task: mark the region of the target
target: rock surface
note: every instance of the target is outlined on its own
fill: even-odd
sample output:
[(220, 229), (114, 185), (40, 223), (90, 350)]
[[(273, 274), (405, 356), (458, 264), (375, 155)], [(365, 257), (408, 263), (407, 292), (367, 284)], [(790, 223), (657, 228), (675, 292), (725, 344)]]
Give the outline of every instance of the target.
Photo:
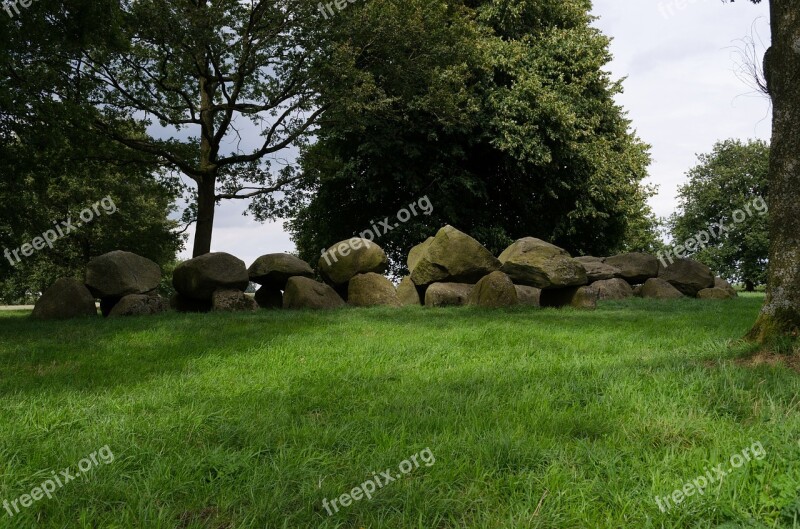
[(241, 290), (229, 289), (219, 289), (212, 294), (212, 310), (216, 312), (253, 312), (258, 310), (259, 306), (253, 297), (249, 296)]
[(664, 299), (679, 299), (685, 297), (684, 295), (668, 282), (659, 278), (651, 278), (646, 281), (642, 287), (641, 292), (641, 297), (645, 298)]
[(49, 288), (45, 291), (36, 303), (31, 316), (35, 319), (46, 320), (68, 319), (87, 316), (97, 316), (97, 310), (94, 297), (83, 283), (73, 278), (60, 278)]
[(466, 305), (473, 285), (460, 283), (434, 283), (428, 287), (425, 293), (425, 307), (431, 307), (460, 306)]
[(388, 267), (388, 259), (383, 249), (373, 242), (359, 238), (353, 238), (338, 243), (330, 247), (320, 258), (318, 268), (324, 280), (331, 285), (344, 285), (357, 274), (374, 273), (382, 274)]
[(164, 299), (157, 295), (139, 294), (131, 294), (121, 298), (109, 313), (108, 317), (140, 316), (157, 314), (165, 312), (169, 309), (169, 303)]
[(598, 281), (611, 279), (619, 277), (620, 271), (619, 269), (603, 262), (604, 258), (588, 256), (584, 256), (574, 258), (585, 268), (589, 284)]
[(422, 305), (420, 296), (415, 284), (411, 280), (408, 276), (402, 279), (398, 285), (396, 290), (398, 299), (403, 306), (418, 306)]
[(249, 281), (247, 270), (243, 261), (227, 253), (209, 253), (180, 263), (175, 269), (173, 275), (173, 285), (178, 293), (185, 297), (197, 300), (210, 300), (215, 290), (238, 290), (243, 291), (247, 288)]
[(478, 282), (471, 290), (468, 300), (468, 305), (490, 308), (497, 308), (514, 306), (519, 303), (515, 287), (509, 276), (504, 273), (499, 271), (495, 271), (482, 278)]
[(727, 281), (719, 277), (715, 278), (714, 288), (720, 288), (728, 292), (731, 297), (738, 297), (738, 293), (732, 285)]
[(414, 265), (411, 274), (412, 281), (418, 286), (423, 287), (431, 284), (444, 282), (453, 283), (471, 283), (476, 282), (484, 276), (500, 268), (500, 263), (491, 253), (472, 237), (448, 225), (438, 231), (432, 241), (426, 242), (412, 261)]
[(161, 279), (161, 269), (157, 264), (149, 259), (130, 252), (120, 251), (113, 251), (94, 258), (87, 265), (85, 280), (86, 285), (95, 298), (101, 298), (114, 297), (119, 298), (131, 294), (144, 294), (157, 288)]
[(721, 300), (734, 299), (736, 296), (732, 294), (729, 290), (722, 288), (713, 287), (704, 289), (698, 292), (697, 297), (699, 299)]
[(248, 270), (249, 280), (262, 286), (269, 286), (281, 290), (285, 289), (286, 283), (290, 277), (299, 276), (312, 278), (314, 274), (312, 269), (309, 264), (295, 256), (284, 253), (275, 253), (261, 256), (252, 264)]
[(283, 302), (284, 309), (314, 309), (316, 310), (340, 308), (345, 306), (345, 302), (336, 292), (331, 286), (303, 277), (297, 276), (289, 279), (284, 293)]
[(696, 297), (699, 291), (708, 288), (714, 287), (715, 279), (709, 267), (704, 264), (694, 260), (682, 258), (674, 261), (667, 266), (660, 269), (658, 277), (668, 282), (683, 294), (690, 297)]
[(527, 237), (516, 241), (511, 245), (500, 255), (499, 259), (502, 264), (501, 271), (507, 274), (515, 284), (530, 286), (542, 289), (550, 289), (584, 285), (588, 282), (586, 270), (582, 264), (571, 257), (568, 252), (554, 245), (532, 237)]
[(409, 273), (413, 272), (414, 269), (422, 257), (425, 253), (427, 249), (434, 240), (434, 237), (430, 237), (422, 243), (413, 247), (409, 252), (407, 262)]
[(620, 300), (633, 297), (634, 293), (633, 289), (628, 282), (623, 279), (617, 278), (612, 279), (602, 280), (594, 282), (591, 286), (597, 289), (599, 297), (599, 300)]
[(353, 306), (361, 307), (384, 306), (399, 307), (401, 304), (398, 298), (396, 289), (389, 279), (377, 273), (368, 273), (364, 274), (358, 274), (351, 279), (348, 285), (348, 303)]
[(522, 285), (515, 285), (515, 287), (519, 304), (525, 306), (539, 307), (540, 303), (541, 289)]
[(659, 272), (659, 264), (657, 258), (654, 256), (642, 253), (628, 253), (607, 257), (603, 263), (619, 269), (618, 277), (626, 280), (632, 285), (644, 283), (648, 279), (657, 277)]

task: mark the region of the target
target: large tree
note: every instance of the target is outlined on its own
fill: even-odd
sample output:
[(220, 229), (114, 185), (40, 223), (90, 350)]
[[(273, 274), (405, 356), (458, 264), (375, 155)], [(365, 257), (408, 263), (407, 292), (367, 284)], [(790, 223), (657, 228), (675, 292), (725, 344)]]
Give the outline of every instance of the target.
[(765, 55), (764, 68), (767, 89), (772, 100), (773, 116), (769, 178), (770, 236), (769, 269), (766, 300), (758, 319), (748, 337), (765, 344), (796, 339), (800, 330), (800, 196), (800, 93), (800, 7), (796, 0), (770, 0), (771, 46)]
[[(447, 222), (467, 231), (497, 253), (515, 238), (531, 235), (550, 240), (577, 253), (605, 254), (622, 248), (648, 225), (647, 190), (640, 185), (648, 162), (647, 147), (631, 131), (629, 122), (613, 98), (622, 88), (603, 70), (610, 59), (607, 38), (591, 25), (589, 0), (431, 2), (388, 0), (353, 6), (339, 16), (341, 41), (365, 49), (356, 62), (362, 88), (353, 91), (346, 106), (330, 109), (321, 123), (317, 142), (302, 154), (302, 178), (293, 197), (305, 201), (294, 213), (292, 229), (303, 256), (309, 259), (331, 243), (360, 232), (424, 195), (435, 207), (429, 218), (421, 215), (385, 234), (379, 243), (399, 262), (409, 249)], [(333, 75), (324, 86), (322, 96), (340, 92), (352, 80)]]
[[(769, 145), (759, 140), (744, 142), (737, 140), (725, 140), (714, 145), (711, 153), (698, 155), (698, 164), (687, 172), (689, 181), (679, 188), (679, 211), (670, 219), (672, 239), (677, 242), (685, 241), (702, 232), (710, 234), (692, 257), (708, 265), (716, 273), (727, 279), (743, 283), (748, 291), (766, 283), (769, 243), (766, 204), (764, 200), (768, 195)], [(725, 228), (715, 227), (712, 223), (720, 223)]]
[[(224, 199), (246, 199), (279, 191), (292, 177), (275, 170), (270, 160), (290, 146), (299, 144), (326, 108), (317, 102), (316, 71), (337, 68), (335, 58), (326, 56), (321, 34), (326, 26), (315, 2), (310, 0), (242, 2), (238, 0), (146, 0), (119, 2), (114, 11), (119, 32), (111, 46), (84, 47), (73, 59), (69, 79), (69, 97), (80, 97), (97, 130), (130, 149), (155, 157), (163, 166), (183, 174), (195, 184), (191, 209), (196, 225), (193, 252), (195, 256), (210, 252), (216, 203)], [(147, 135), (131, 134), (127, 122), (131, 118), (140, 118), (149, 126)], [(261, 136), (252, 146), (242, 138), (248, 134)]]

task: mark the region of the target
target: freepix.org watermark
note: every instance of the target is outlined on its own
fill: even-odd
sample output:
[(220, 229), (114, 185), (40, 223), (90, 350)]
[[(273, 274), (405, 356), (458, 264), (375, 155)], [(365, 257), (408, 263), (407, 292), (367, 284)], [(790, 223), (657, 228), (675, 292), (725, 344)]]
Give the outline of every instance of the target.
[(69, 216), (66, 221), (54, 222), (54, 229), (47, 230), (40, 236), (35, 238), (29, 243), (25, 243), (21, 247), (11, 250), (5, 248), (4, 255), (11, 265), (14, 266), (21, 261), (22, 257), (30, 257), (35, 251), (42, 250), (46, 245), (53, 249), (53, 243), (59, 239), (75, 231), (82, 226), (91, 222), (100, 214), (100, 209), (108, 215), (113, 214), (118, 210), (112, 198), (108, 196), (81, 211), (79, 215), (80, 221), (75, 221)]
[(16, 15), (20, 15), (21, 12), (18, 6), (25, 8), (29, 8), (35, 0), (2, 0), (2, 7), (8, 14), (12, 19)]
[(739, 453), (733, 454), (729, 459), (729, 466), (725, 469), (725, 463), (721, 463), (713, 467), (704, 469), (705, 473), (686, 483), (682, 487), (663, 497), (656, 496), (655, 501), (662, 512), (668, 512), (673, 506), (678, 506), (687, 498), (695, 494), (704, 495), (706, 488), (716, 483), (720, 483), (735, 470), (740, 468), (753, 459), (762, 460), (766, 456), (766, 452), (761, 442), (756, 440), (751, 446), (744, 449)]
[[(336, 1), (329, 2), (325, 4), (321, 3), (318, 5), (318, 9), (325, 19), (327, 20), (338, 12), (342, 11), (350, 4), (354, 3), (359, 0), (334, 0)], [(336, 8), (336, 11), (333, 9)]]
[(372, 478), (365, 481), (348, 493), (343, 494), (337, 498), (329, 501), (327, 498), (323, 499), (323, 506), (330, 517), (339, 510), (337, 503), (343, 507), (347, 507), (351, 505), (353, 501), (358, 501), (366, 497), (369, 501), (376, 491), (389, 483), (401, 479), (403, 475), (409, 474), (420, 466), (418, 459), (422, 460), (426, 467), (432, 466), (436, 460), (430, 448), (426, 448), (417, 454), (411, 456), (399, 464), (399, 469), (400, 473), (393, 473), (390, 468), (380, 473), (374, 473)]
[(67, 483), (81, 476), (86, 474), (101, 463), (108, 465), (114, 461), (114, 455), (108, 445), (107, 445), (90, 454), (85, 458), (78, 462), (78, 471), (73, 474), (72, 470), (69, 467), (63, 470), (57, 475), (55, 471), (52, 472), (52, 477), (44, 481), (38, 486), (33, 488), (29, 494), (23, 494), (18, 498), (11, 501), (4, 500), (2, 504), (9, 516), (12, 517), (20, 512), (20, 505), (24, 508), (30, 507), (33, 503), (46, 497), (50, 500), (54, 492), (62, 487)]
[[(657, 255), (661, 263), (664, 267), (668, 266), (667, 259), (670, 264), (674, 263), (674, 257), (682, 258), (685, 257), (687, 252), (693, 253), (704, 249), (708, 243), (719, 238), (730, 230), (730, 222), (727, 226), (722, 220), (708, 225), (706, 230), (702, 230), (681, 244), (672, 247), (664, 252), (659, 251)], [(732, 213), (733, 225), (740, 224), (750, 217), (756, 214), (763, 216), (768, 213), (768, 205), (762, 197), (758, 197), (741, 209), (737, 209)]]
[(378, 226), (372, 221), (371, 228), (362, 232), (356, 237), (341, 243), (337, 246), (328, 250), (322, 249), (321, 253), (327, 264), (331, 266), (332, 262), (338, 262), (338, 257), (346, 257), (352, 251), (362, 248), (362, 240), (365, 247), (370, 247), (371, 242), (389, 232), (421, 213), (427, 216), (431, 215), (433, 211), (433, 207), (427, 195), (414, 202), (410, 203), (407, 208), (400, 209), (396, 215), (397, 222), (392, 224), (389, 217), (385, 217), (383, 221), (378, 221)]

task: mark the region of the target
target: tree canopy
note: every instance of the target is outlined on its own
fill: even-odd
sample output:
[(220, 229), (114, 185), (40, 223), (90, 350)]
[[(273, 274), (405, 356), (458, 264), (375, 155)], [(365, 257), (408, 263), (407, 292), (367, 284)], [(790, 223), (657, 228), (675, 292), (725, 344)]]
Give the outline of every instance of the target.
[(645, 201), (652, 191), (641, 184), (649, 161), (648, 147), (637, 138), (622, 110), (613, 100), (622, 88), (604, 69), (609, 60), (608, 39), (591, 26), (590, 1), (535, 1), (530, 0), (432, 3), (416, 0), (389, 0), (351, 5), (334, 19), (339, 46), (364, 50), (354, 59), (355, 79), (334, 74), (321, 84), (323, 99), (340, 97), (349, 90), (346, 104), (329, 108), (319, 126), (316, 142), (302, 151), (301, 178), (294, 186), (285, 212), (295, 217), (290, 226), (302, 255), (310, 260), (331, 243), (352, 236), (422, 196), (428, 196), (435, 209), (432, 215), (415, 217), (386, 234), (379, 242), (396, 261), (446, 222), (470, 233), (497, 253), (515, 238), (532, 235), (549, 240), (576, 253), (606, 254), (626, 248), (627, 240), (646, 247), (655, 243), (654, 219)]

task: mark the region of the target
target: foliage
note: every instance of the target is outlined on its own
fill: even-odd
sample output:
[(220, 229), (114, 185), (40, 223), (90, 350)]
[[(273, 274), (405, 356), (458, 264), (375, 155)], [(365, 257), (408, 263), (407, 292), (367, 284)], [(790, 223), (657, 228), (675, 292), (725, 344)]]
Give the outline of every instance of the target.
[(516, 238), (537, 235), (577, 253), (607, 254), (630, 246), (645, 247), (655, 244), (652, 213), (645, 202), (652, 190), (641, 185), (649, 159), (646, 146), (630, 131), (630, 124), (613, 98), (622, 88), (602, 69), (609, 62), (608, 39), (590, 25), (589, 2), (579, 0), (535, 2), (529, 0), (433, 3), (421, 1), (388, 0), (353, 5), (337, 16), (339, 42), (364, 51), (355, 58), (358, 77), (331, 76), (323, 86), (322, 98), (339, 96), (352, 86), (346, 105), (330, 108), (320, 126), (316, 143), (302, 152), (301, 182), (297, 182), (283, 212), (294, 217), (289, 226), (304, 259), (316, 259), (321, 248), (369, 228), (370, 223), (392, 215), (412, 201), (427, 195), (435, 209), (430, 217), (415, 217), (380, 239), (398, 269), (411, 246), (422, 241), (447, 222), (471, 234), (496, 253)]
[(745, 284), (750, 291), (756, 286), (765, 284), (767, 276), (769, 244), (768, 215), (761, 215), (752, 208), (744, 221), (737, 223), (731, 218), (735, 210), (743, 210), (757, 199), (766, 199), (768, 192), (769, 145), (760, 140), (742, 141), (730, 139), (715, 144), (711, 153), (698, 155), (698, 164), (687, 173), (689, 181), (679, 189), (679, 212), (671, 217), (670, 224), (673, 241), (682, 243), (703, 230), (707, 231), (710, 224), (721, 222), (728, 230), (718, 238), (712, 237), (706, 247), (695, 253), (693, 257), (705, 263), (720, 276)]

